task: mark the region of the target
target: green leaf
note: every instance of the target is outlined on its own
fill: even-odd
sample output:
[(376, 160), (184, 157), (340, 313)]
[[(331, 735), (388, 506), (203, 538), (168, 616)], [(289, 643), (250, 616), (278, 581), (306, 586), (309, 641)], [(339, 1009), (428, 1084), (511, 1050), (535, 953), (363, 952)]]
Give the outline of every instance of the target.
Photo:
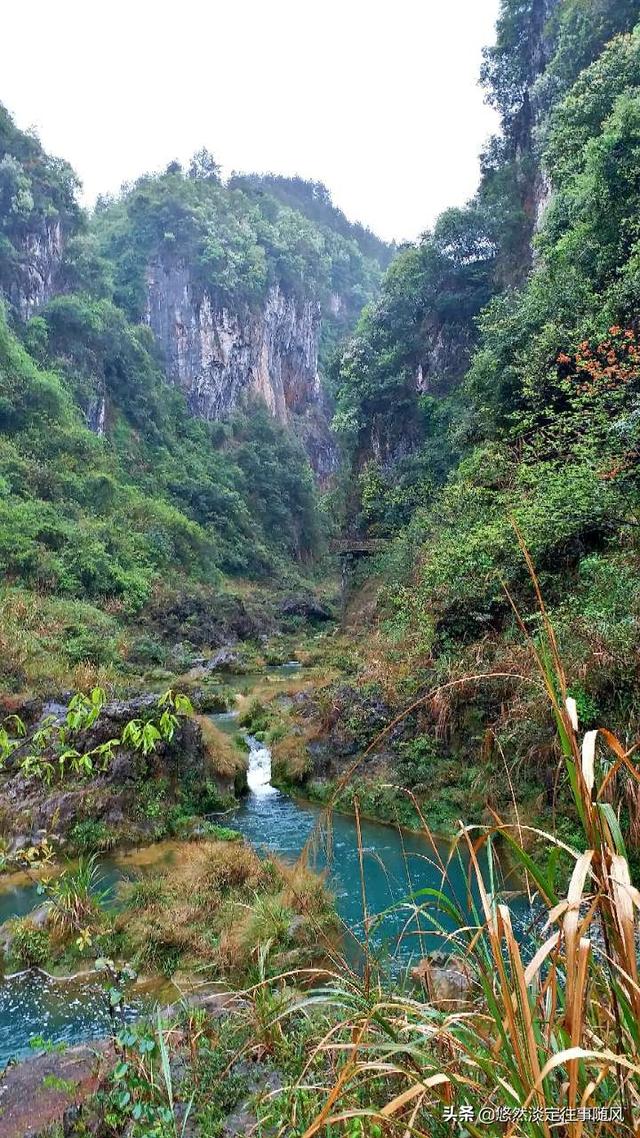
[(606, 802), (600, 802), (596, 804), (596, 809), (605, 820), (611, 833), (617, 853), (628, 860), (624, 839), (620, 827), (618, 819), (611, 804)]

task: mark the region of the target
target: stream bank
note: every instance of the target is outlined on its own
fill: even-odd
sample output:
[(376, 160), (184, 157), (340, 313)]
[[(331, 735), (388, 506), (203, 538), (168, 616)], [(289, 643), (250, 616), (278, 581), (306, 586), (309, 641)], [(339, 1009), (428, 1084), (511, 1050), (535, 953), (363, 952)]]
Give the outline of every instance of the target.
[[(291, 866), (306, 847), (312, 868), (327, 876), (341, 924), (344, 951), (356, 960), (365, 933), (360, 880), (360, 857), (363, 869), (368, 913), (384, 913), (385, 917), (368, 929), (370, 950), (395, 973), (405, 971), (431, 951), (442, 948), (442, 938), (413, 912), (410, 895), (420, 889), (441, 887), (449, 852), (446, 842), (432, 848), (423, 836), (362, 819), (360, 850), (354, 818), (335, 813), (328, 828), (324, 812), (316, 805), (291, 798), (270, 784), (270, 749), (250, 737), (249, 794), (226, 822), (258, 851), (269, 873), (274, 857)], [(30, 1038), (43, 1036), (48, 1044), (71, 1043), (98, 1037), (110, 1028), (103, 987), (97, 980), (69, 981), (51, 979), (38, 972), (27, 973), (0, 986), (0, 1062), (30, 1054)], [(144, 897), (136, 909), (129, 910), (130, 937), (141, 924), (146, 967), (181, 967), (189, 944), (182, 926), (191, 919), (187, 911), (178, 916), (181, 876), (199, 852), (221, 845), (205, 841), (164, 843), (119, 854), (102, 864), (103, 877), (112, 887), (128, 878)], [(455, 858), (447, 867), (447, 893), (464, 908), (467, 904), (467, 864)], [(26, 912), (39, 895), (31, 882), (0, 894), (5, 911)], [(275, 910), (269, 917), (275, 924), (271, 935), (282, 937), (281, 951), (294, 951), (302, 929), (292, 912), (283, 929)], [(156, 981), (134, 995), (129, 1011), (133, 1019), (159, 995)], [(220, 718), (221, 729), (233, 730), (233, 716)], [(171, 885), (176, 882), (176, 900), (171, 901)], [(166, 923), (161, 906), (167, 897)], [(238, 857), (230, 847), (237, 874)]]
[[(294, 798), (272, 783), (272, 745), (240, 725), (255, 722), (268, 695), (270, 707), (289, 710), (306, 701), (316, 678), (294, 660), (263, 672), (225, 678), (236, 691), (236, 709), (219, 711), (206, 718), (217, 738), (242, 756), (234, 741), (239, 733), (245, 739), (248, 793), (238, 801), (230, 797), (203, 825), (189, 836), (100, 855), (101, 888), (129, 892), (127, 914), (117, 918), (105, 941), (89, 951), (111, 954), (138, 951), (144, 971), (164, 971), (168, 977), (191, 956), (191, 964), (206, 965), (210, 979), (223, 960), (244, 959), (236, 941), (224, 946), (206, 944), (206, 929), (180, 901), (180, 889), (193, 892), (199, 872), (227, 874), (226, 864), (235, 861), (237, 886), (254, 888), (263, 873), (248, 851), (255, 848), (272, 879), (266, 890), (274, 896), (255, 927), (247, 926), (246, 937), (269, 935), (283, 955), (304, 951), (304, 924), (286, 892), (286, 874), (303, 852), (311, 869), (325, 878), (335, 900), (344, 950), (356, 960), (364, 938), (375, 956), (396, 974), (408, 970), (428, 953), (441, 948), (443, 932), (434, 931), (416, 912), (410, 895), (423, 888), (441, 888), (446, 875), (446, 893), (468, 912), (467, 863), (464, 857), (451, 859), (447, 841), (429, 842), (423, 834), (405, 831), (362, 817), (360, 841), (353, 815), (334, 812), (329, 824), (323, 807), (300, 796), (300, 785)], [(77, 1043), (108, 1031), (102, 985), (84, 981), (78, 986), (34, 972), (0, 986), (0, 1062), (30, 1053), (29, 1039), (42, 1034), (50, 1044)], [(11, 918), (24, 918), (43, 902), (33, 881), (13, 878), (0, 891), (0, 924)], [(220, 825), (249, 844), (243, 857), (207, 835), (207, 826), (215, 832)], [(130, 1012), (133, 1019), (157, 996), (152, 983), (133, 1000)], [(274, 906), (279, 891), (273, 875), (284, 874), (283, 912)], [(367, 914), (385, 915), (366, 927), (360, 878), (362, 866)], [(221, 846), (220, 860), (214, 871), (206, 849)], [(73, 971), (91, 966), (84, 951)], [(247, 877), (241, 880), (236, 868), (244, 858)], [(311, 876), (304, 881), (307, 895), (321, 896), (311, 892)], [(192, 923), (193, 935), (183, 932)], [(452, 927), (445, 917), (442, 928)]]

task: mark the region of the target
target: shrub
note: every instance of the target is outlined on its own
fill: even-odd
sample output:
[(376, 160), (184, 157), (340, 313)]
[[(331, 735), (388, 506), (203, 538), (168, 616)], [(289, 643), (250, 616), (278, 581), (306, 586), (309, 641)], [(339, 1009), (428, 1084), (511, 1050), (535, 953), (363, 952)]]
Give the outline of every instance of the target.
[(11, 955), (21, 967), (28, 968), (42, 967), (50, 956), (50, 936), (47, 929), (38, 927), (27, 917), (13, 922), (11, 929)]
[(79, 934), (86, 928), (94, 925), (99, 918), (103, 903), (107, 897), (107, 891), (102, 888), (102, 877), (96, 854), (92, 853), (88, 856), (79, 858), (77, 865), (72, 865), (48, 885), (48, 893), (52, 903), (51, 916), (52, 927), (64, 937), (74, 933)]
[(442, 744), (432, 735), (419, 735), (410, 741), (399, 744), (398, 777), (402, 785), (411, 788), (422, 785), (427, 787), (433, 786), (434, 776), (434, 770), (442, 756)]
[(75, 824), (68, 835), (72, 844), (80, 853), (92, 853), (96, 851), (109, 851), (116, 843), (117, 837), (102, 820), (85, 820)]
[(252, 698), (245, 710), (242, 711), (238, 719), (238, 725), (257, 738), (263, 738), (269, 730), (273, 715), (273, 710), (266, 705), (257, 698)]

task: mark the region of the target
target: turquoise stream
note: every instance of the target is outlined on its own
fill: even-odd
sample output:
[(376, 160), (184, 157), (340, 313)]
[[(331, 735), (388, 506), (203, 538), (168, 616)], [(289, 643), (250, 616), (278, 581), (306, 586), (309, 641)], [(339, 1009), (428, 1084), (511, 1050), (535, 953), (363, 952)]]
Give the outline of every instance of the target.
[[(369, 918), (380, 915), (380, 920), (369, 921), (368, 947), (395, 972), (405, 969), (432, 950), (454, 950), (445, 935), (453, 929), (453, 922), (432, 904), (430, 910), (442, 929), (437, 929), (424, 913), (416, 912), (416, 904), (427, 900), (420, 890), (442, 890), (469, 921), (473, 922), (472, 905), (480, 903), (476, 891), (471, 890), (468, 859), (451, 854), (451, 846), (444, 841), (433, 844), (424, 835), (362, 818), (360, 850), (354, 817), (333, 812), (328, 829), (325, 810), (315, 804), (292, 798), (269, 785), (270, 757), (266, 749), (250, 738), (249, 777), (251, 792), (229, 821), (260, 851), (274, 853), (292, 862), (309, 842), (310, 864), (327, 873), (339, 916), (352, 935), (351, 945), (357, 955), (358, 942), (364, 943), (364, 903)], [(529, 908), (517, 894), (511, 894), (510, 904), (514, 922), (524, 930), (529, 919)], [(233, 731), (233, 715), (214, 716), (217, 726)]]
[[(363, 904), (358, 841), (354, 818), (334, 813), (328, 834), (321, 808), (289, 797), (270, 786), (270, 753), (255, 740), (250, 740), (249, 793), (241, 808), (220, 820), (237, 829), (260, 851), (273, 853), (289, 861), (296, 858), (311, 838), (311, 864), (326, 870), (340, 917), (354, 938), (346, 937), (345, 945), (357, 958), (358, 942), (364, 939)], [(431, 950), (444, 946), (442, 938), (421, 915), (417, 917), (409, 900), (411, 894), (426, 888), (442, 888), (442, 865), (450, 854), (445, 842), (434, 849), (424, 837), (363, 819), (361, 829), (367, 914), (387, 914), (369, 928), (369, 947), (399, 972)], [(29, 972), (0, 984), (0, 1068), (10, 1059), (31, 1053), (30, 1040), (37, 1036), (51, 1043), (70, 1043), (101, 1036), (109, 1030), (109, 1018), (103, 991), (93, 980), (70, 981), (54, 980), (39, 972)], [(30, 912), (41, 900), (34, 885), (9, 886), (0, 891), (0, 922)], [(465, 912), (469, 912), (468, 881), (465, 865), (454, 858), (448, 866), (446, 892)], [(113, 862), (103, 862), (103, 885), (116, 885), (118, 880), (132, 872)], [(512, 905), (515, 921), (522, 924), (529, 919), (524, 904), (514, 898)], [(230, 732), (236, 731), (233, 714), (213, 716), (217, 725)], [(130, 1011), (135, 1016), (150, 1000), (143, 994)], [(445, 930), (451, 926), (438, 914)], [(174, 848), (169, 857), (180, 856)], [(135, 873), (135, 855), (130, 862)]]

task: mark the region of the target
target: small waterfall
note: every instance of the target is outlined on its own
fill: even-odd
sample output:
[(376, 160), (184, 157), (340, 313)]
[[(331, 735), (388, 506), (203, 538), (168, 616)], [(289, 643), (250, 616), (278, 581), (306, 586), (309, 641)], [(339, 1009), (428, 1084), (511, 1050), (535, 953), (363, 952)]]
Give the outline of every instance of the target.
[(250, 790), (254, 795), (263, 796), (279, 793), (271, 784), (271, 753), (269, 748), (252, 736), (245, 736), (250, 749), (247, 773), (247, 783)]

